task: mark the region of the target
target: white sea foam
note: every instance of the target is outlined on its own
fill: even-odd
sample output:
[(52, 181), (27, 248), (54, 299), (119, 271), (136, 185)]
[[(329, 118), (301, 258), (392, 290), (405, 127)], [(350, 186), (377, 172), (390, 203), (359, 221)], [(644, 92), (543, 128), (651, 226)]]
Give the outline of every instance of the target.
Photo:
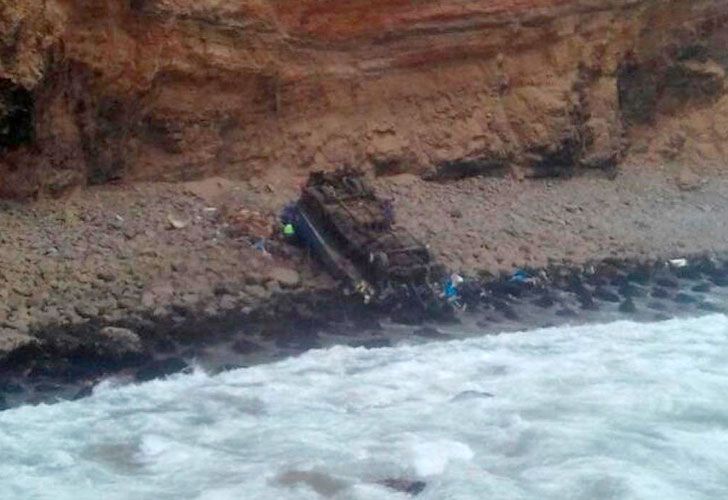
[(91, 398), (53, 405), (20, 408), (0, 413), (0, 499), (293, 499), (322, 498), (353, 499), (406, 498), (379, 484), (386, 478), (412, 478), (428, 483), (419, 498), (436, 499), (598, 499), (728, 499), (728, 319), (724, 315), (651, 324), (617, 323), (606, 325), (549, 329), (519, 334), (374, 350), (339, 347), (213, 377), (200, 372), (134, 386), (103, 385)]

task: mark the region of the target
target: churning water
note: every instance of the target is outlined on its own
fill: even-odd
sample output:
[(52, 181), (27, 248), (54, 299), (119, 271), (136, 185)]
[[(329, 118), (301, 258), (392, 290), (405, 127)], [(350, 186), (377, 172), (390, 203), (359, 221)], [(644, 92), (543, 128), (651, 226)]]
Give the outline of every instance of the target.
[(549, 329), (526, 333), (374, 350), (338, 347), (271, 364), (209, 376), (202, 372), (134, 386), (102, 385), (91, 398), (48, 406), (24, 407), (0, 413), (0, 499), (286, 499), (327, 498), (350, 499), (407, 498), (379, 484), (390, 477), (424, 481), (427, 485), (418, 498), (443, 499), (711, 499), (728, 498), (728, 319), (724, 315), (651, 324), (621, 322), (607, 325)]

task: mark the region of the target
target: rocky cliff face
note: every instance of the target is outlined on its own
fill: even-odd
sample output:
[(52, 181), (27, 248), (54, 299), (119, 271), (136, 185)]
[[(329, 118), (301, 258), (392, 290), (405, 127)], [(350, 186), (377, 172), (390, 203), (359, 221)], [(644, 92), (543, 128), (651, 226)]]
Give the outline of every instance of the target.
[(525, 173), (550, 173), (577, 168), (610, 168), (636, 143), (633, 153), (644, 158), (722, 164), (728, 157), (722, 144), (728, 137), (725, 70), (728, 65), (728, 0), (5, 0), (0, 7), (0, 196), (59, 194), (74, 185), (120, 179), (185, 179), (220, 173), (246, 177), (349, 163), (366, 166), (381, 174), (405, 171), (459, 175), (475, 170), (518, 167)]

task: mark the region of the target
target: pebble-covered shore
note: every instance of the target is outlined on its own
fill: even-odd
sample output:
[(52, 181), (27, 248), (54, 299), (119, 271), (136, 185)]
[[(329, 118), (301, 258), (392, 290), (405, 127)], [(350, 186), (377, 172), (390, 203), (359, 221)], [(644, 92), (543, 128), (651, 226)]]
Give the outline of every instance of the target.
[[(285, 203), (296, 198), (299, 179), (274, 179), (245, 182), (211, 179), (192, 183), (107, 186), (85, 190), (68, 199), (24, 204), (4, 203), (0, 208), (0, 364), (5, 367), (0, 377), (0, 403), (47, 400), (59, 394), (68, 397), (87, 390), (101, 374), (122, 373), (139, 380), (181, 369), (194, 359), (205, 359), (216, 368), (271, 360), (309, 348), (342, 343), (378, 347), (414, 336), (437, 337), (428, 327), (388, 327), (383, 315), (342, 300), (333, 281), (304, 251), (271, 238), (265, 254), (253, 246), (254, 239), (234, 226), (235, 216), (242, 211), (272, 221)], [(718, 264), (718, 252), (728, 249), (728, 234), (723, 229), (728, 212), (728, 179), (719, 176), (679, 183), (666, 172), (625, 170), (616, 180), (598, 177), (521, 182), (502, 178), (474, 178), (444, 183), (426, 182), (409, 176), (378, 179), (375, 183), (381, 195), (394, 199), (397, 221), (430, 246), (434, 256), (449, 268), (480, 280), (473, 290), (463, 292), (472, 307), (462, 320), (480, 334), (576, 321), (607, 320), (621, 316), (650, 321), (676, 312), (697, 314), (721, 309), (721, 301), (702, 300), (707, 296), (721, 297), (723, 267), (700, 269), (701, 280), (675, 283), (624, 284), (621, 268), (629, 262), (654, 263), (710, 251)], [(547, 293), (537, 288), (503, 299), (493, 287), (517, 267), (547, 271)], [(597, 283), (583, 263), (608, 259), (619, 263), (617, 277), (604, 277)], [(557, 269), (575, 270), (580, 286), (554, 274)]]
[(318, 294), (282, 292), (255, 309), (239, 309), (211, 316), (189, 314), (172, 319), (156, 320), (151, 317), (126, 318), (106, 327), (94, 320), (74, 327), (62, 326), (35, 332), (36, 342), (12, 350), (0, 363), (0, 403), (6, 405), (86, 396), (97, 382), (110, 375), (129, 381), (143, 381), (199, 366), (216, 371), (276, 360), (311, 349), (343, 344), (368, 348), (390, 347), (399, 343), (453, 339), (471, 335), (496, 334), (558, 325), (620, 320), (659, 321), (678, 316), (691, 316), (725, 312), (728, 308), (728, 258), (702, 253), (680, 261), (609, 260), (572, 267), (563, 266), (526, 270), (528, 280), (514, 280), (506, 275), (490, 281), (468, 280), (461, 287), (461, 300), (466, 307), (449, 318), (435, 320), (415, 311), (393, 315), (384, 308), (375, 308), (330, 292)]

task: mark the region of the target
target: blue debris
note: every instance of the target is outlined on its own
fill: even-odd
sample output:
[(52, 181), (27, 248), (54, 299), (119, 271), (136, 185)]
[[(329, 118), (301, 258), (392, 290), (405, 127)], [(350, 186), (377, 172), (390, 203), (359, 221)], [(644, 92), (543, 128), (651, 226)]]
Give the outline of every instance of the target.
[(254, 249), (258, 250), (259, 251), (264, 254), (268, 254), (266, 247), (266, 238), (262, 238), (252, 245)]
[(509, 280), (510, 282), (519, 283), (530, 283), (534, 280), (525, 270), (519, 269), (513, 274)]
[(449, 302), (454, 302), (458, 300), (459, 296), (459, 292), (458, 288), (460, 284), (464, 281), (462, 277), (454, 272), (446, 282), (444, 286), (443, 295)]

